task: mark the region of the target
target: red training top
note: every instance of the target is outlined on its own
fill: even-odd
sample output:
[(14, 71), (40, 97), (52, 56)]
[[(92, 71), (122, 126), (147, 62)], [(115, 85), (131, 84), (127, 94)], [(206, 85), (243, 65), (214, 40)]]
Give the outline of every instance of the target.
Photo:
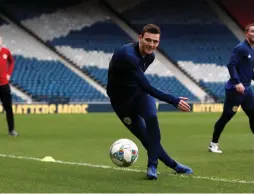
[(7, 79), (7, 75), (11, 76), (14, 68), (14, 60), (9, 50), (9, 49), (2, 47), (0, 51), (0, 85), (5, 85), (9, 83), (9, 80)]

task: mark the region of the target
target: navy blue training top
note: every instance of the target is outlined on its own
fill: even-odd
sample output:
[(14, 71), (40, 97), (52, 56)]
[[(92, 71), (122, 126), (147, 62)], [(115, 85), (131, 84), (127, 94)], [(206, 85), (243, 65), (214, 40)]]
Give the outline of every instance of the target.
[(108, 74), (107, 93), (109, 97), (112, 102), (129, 102), (133, 100), (138, 96), (145, 93), (150, 95), (159, 100), (172, 104), (177, 107), (180, 99), (173, 96), (155, 88), (151, 85), (144, 74), (144, 73), (151, 63), (154, 61), (155, 57), (154, 53), (142, 57), (139, 51), (139, 43), (138, 42), (134, 43), (129, 43), (124, 45), (117, 50), (113, 55), (110, 61), (109, 66)]
[(254, 50), (248, 42), (249, 41), (245, 40), (237, 45), (234, 49), (231, 56), (230, 61), (227, 66), (230, 75), (230, 79), (227, 81), (226, 85), (226, 89), (235, 89), (235, 85), (241, 83), (245, 86), (247, 90), (251, 84), (251, 82), (254, 78), (254, 74), (253, 70), (254, 66)]

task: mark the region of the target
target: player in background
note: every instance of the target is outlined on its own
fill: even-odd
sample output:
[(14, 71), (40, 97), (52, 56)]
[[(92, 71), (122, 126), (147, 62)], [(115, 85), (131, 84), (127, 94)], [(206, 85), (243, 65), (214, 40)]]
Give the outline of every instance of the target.
[(227, 66), (230, 76), (230, 78), (227, 82), (225, 86), (225, 91), (226, 95), (223, 112), (221, 116), (217, 121), (215, 125), (212, 140), (208, 148), (210, 152), (217, 153), (222, 153), (218, 143), (220, 136), (225, 126), (232, 118), (236, 113), (240, 105), (248, 117), (251, 130), (254, 134), (254, 98), (253, 93), (251, 89), (251, 81), (254, 80), (254, 33), (254, 23), (253, 23), (246, 26), (245, 31), (245, 40), (237, 45), (234, 49), (229, 62)]
[(6, 113), (6, 116), (8, 125), (9, 135), (12, 136), (18, 136), (18, 133), (15, 131), (14, 126), (14, 118), (12, 106), (12, 100), (11, 91), (9, 83), (10, 78), (12, 74), (14, 67), (14, 60), (9, 50), (9, 49), (6, 48), (2, 46), (3, 44), (2, 38), (0, 36), (0, 99), (2, 103), (2, 105)]
[(190, 112), (190, 107), (186, 101), (188, 99), (184, 97), (174, 97), (173, 95), (165, 93), (153, 87), (149, 82), (145, 76), (144, 73), (149, 66), (155, 59), (154, 51), (158, 47), (160, 40), (160, 28), (153, 24), (148, 24), (143, 29), (138, 41), (134, 43), (125, 44), (114, 53), (109, 64), (108, 76), (107, 93), (110, 99), (112, 107), (121, 121), (141, 142), (146, 149), (148, 156), (147, 173), (146, 175), (148, 179), (157, 179), (157, 172), (158, 158), (167, 166), (175, 170), (176, 172), (189, 174), (193, 173), (192, 169), (177, 162), (169, 156), (163, 148), (160, 142), (161, 138), (160, 130), (157, 115), (156, 103), (155, 98), (173, 105), (183, 112)]

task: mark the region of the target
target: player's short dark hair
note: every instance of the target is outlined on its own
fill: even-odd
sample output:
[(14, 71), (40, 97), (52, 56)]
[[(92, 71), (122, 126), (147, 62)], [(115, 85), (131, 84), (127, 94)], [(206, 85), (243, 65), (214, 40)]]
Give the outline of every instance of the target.
[(254, 26), (254, 23), (250, 23), (252, 24), (248, 24), (245, 28), (245, 32), (248, 32), (250, 28), (250, 27)]
[(153, 24), (146, 24), (148, 25), (144, 26), (142, 32), (141, 33), (142, 37), (146, 32), (154, 34), (161, 34), (161, 30), (160, 29), (157, 25)]

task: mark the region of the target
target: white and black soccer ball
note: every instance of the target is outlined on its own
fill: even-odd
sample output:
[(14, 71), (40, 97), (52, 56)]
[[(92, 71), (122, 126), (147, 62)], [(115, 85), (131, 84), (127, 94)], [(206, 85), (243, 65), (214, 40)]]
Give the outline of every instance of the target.
[(112, 144), (110, 148), (110, 157), (113, 163), (118, 166), (121, 167), (128, 167), (135, 163), (137, 161), (139, 153), (137, 145), (132, 141), (128, 139), (119, 139)]

